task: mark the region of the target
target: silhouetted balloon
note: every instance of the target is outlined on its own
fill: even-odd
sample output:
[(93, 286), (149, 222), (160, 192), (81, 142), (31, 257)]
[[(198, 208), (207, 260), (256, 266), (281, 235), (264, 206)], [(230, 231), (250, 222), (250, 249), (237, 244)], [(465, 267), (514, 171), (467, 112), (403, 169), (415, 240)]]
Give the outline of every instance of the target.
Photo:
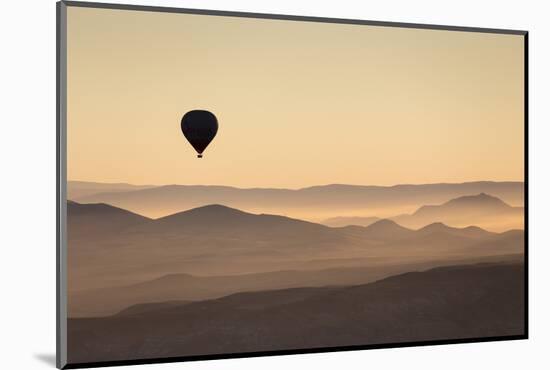
[(186, 113), (181, 120), (181, 129), (185, 137), (197, 152), (198, 154), (198, 158), (202, 158), (202, 153), (214, 138), (218, 129), (218, 124), (216, 116), (209, 111), (201, 110), (193, 110)]

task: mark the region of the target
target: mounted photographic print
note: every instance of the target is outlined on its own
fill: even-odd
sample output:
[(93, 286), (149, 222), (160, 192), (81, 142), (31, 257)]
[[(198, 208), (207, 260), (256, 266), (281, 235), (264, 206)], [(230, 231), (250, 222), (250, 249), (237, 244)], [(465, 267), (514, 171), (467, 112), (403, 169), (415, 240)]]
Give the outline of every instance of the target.
[(92, 3), (60, 2), (58, 8), (58, 366), (62, 368), (288, 354), (527, 338), (526, 212), (527, 178), (527, 32), (517, 31)]

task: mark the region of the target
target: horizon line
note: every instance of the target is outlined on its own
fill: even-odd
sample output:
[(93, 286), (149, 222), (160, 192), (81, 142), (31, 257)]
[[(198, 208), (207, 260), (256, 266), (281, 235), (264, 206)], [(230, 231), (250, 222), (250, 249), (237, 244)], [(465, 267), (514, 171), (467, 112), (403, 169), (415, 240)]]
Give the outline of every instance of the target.
[(456, 185), (480, 183), (520, 183), (525, 184), (525, 180), (476, 180), (457, 182), (444, 182), (422, 183), (398, 183), (391, 185), (360, 184), (344, 183), (333, 183), (321, 184), (298, 187), (274, 187), (250, 186), (246, 187), (230, 185), (210, 184), (183, 184), (179, 183), (163, 184), (137, 184), (129, 182), (119, 181), (121, 182), (107, 182), (83, 180), (78, 180), (68, 179), (67, 184), (72, 183), (83, 183), (109, 185), (127, 185), (132, 186), (156, 188), (174, 186), (201, 187), (222, 187), (246, 190), (264, 189), (265, 190), (301, 190), (321, 187), (338, 186), (361, 187), (368, 187), (389, 188), (401, 186), (415, 186), (438, 185)]

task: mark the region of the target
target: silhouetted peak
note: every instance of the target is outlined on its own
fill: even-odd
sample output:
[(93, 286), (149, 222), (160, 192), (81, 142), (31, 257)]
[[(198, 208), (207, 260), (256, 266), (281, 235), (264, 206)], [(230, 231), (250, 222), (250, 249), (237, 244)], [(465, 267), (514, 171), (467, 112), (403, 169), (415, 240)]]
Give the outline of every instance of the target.
[(470, 226), (463, 228), (463, 230), (468, 231), (473, 231), (484, 232), (488, 232), (488, 231), (480, 227), (476, 226)]
[(402, 230), (410, 231), (410, 230), (398, 224), (394, 221), (387, 219), (381, 219), (366, 227), (367, 230), (372, 231), (382, 231), (386, 232), (399, 231), (404, 231)]
[(208, 213), (218, 213), (222, 212), (227, 213), (247, 213), (240, 210), (219, 204), (212, 204), (204, 206), (203, 206), (191, 209), (185, 212), (203, 213), (201, 212)]
[(441, 222), (434, 222), (419, 229), (418, 231), (423, 232), (431, 232), (446, 231), (452, 228)]
[(165, 222), (176, 223), (180, 222), (195, 221), (204, 223), (204, 225), (208, 225), (207, 221), (216, 222), (234, 221), (236, 219), (242, 219), (243, 217), (256, 216), (252, 214), (233, 208), (218, 204), (212, 204), (203, 206), (180, 212), (163, 217), (156, 220), (158, 222), (164, 223)]
[(503, 206), (509, 206), (504, 202), (498, 198), (482, 192), (476, 195), (472, 195), (464, 196), (452, 199), (446, 204), (456, 204), (458, 205), (465, 204), (463, 205), (470, 204), (497, 205)]

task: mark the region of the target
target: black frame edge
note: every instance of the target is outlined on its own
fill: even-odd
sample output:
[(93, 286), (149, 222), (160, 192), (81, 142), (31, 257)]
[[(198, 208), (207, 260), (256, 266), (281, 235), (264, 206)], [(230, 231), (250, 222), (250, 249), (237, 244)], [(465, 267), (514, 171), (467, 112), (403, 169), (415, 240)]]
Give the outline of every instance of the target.
[(447, 340), (440, 340), (416, 342), (408, 342), (393, 344), (379, 344), (335, 347), (317, 348), (253, 352), (222, 354), (192, 356), (127, 360), (81, 363), (68, 364), (62, 369), (71, 369), (136, 365), (197, 361), (230, 359), (290, 355), (315, 354), (322, 353), (341, 352), (365, 350), (416, 347), (439, 345), (467, 344), (502, 341), (521, 340), (527, 339), (527, 335), (514, 335), (512, 336), (506, 336), (479, 338), (471, 338)]
[(524, 116), (523, 121), (523, 184), (524, 192), (523, 207), (524, 205), (523, 214), (524, 222), (523, 226), (524, 232), (523, 250), (525, 269), (525, 274), (524, 278), (525, 286), (525, 337), (529, 339), (529, 180), (529, 93), (529, 32), (525, 32), (523, 36), (523, 71), (524, 75), (523, 80), (523, 102), (523, 112)]

